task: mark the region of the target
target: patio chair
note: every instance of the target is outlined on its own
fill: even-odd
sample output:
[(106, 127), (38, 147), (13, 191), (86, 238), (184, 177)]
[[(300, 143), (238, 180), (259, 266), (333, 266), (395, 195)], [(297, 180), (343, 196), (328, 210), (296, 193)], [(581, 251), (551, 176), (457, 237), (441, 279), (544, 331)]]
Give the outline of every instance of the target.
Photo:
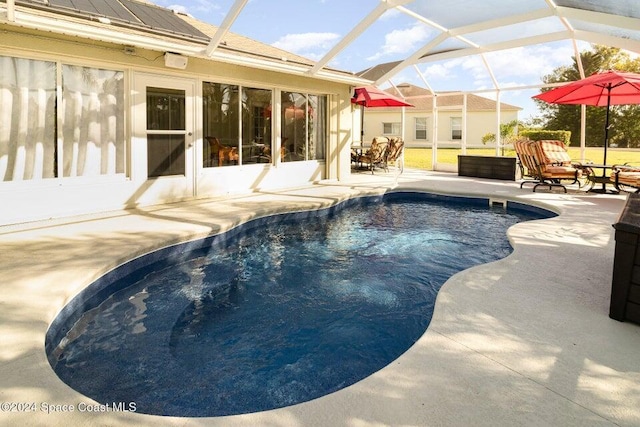
[(520, 139), (513, 142), (514, 147), (518, 160), (518, 164), (523, 180), (520, 184), (520, 189), (526, 184), (536, 184), (540, 183), (537, 174), (537, 166), (532, 152), (529, 148), (531, 141), (527, 139)]
[(210, 161), (212, 162), (217, 159), (218, 166), (222, 166), (225, 160), (233, 164), (238, 164), (239, 160), (239, 156), (237, 147), (231, 147), (223, 145), (216, 137), (209, 136), (205, 138), (209, 144), (210, 152)]
[(574, 181), (573, 178), (559, 178), (564, 179), (572, 180), (571, 184), (576, 183), (576, 181), (581, 189), (586, 183), (590, 183), (592, 187), (595, 182), (588, 178), (596, 173), (589, 166), (590, 160), (585, 163), (572, 159), (568, 153), (564, 142), (557, 140), (541, 140), (536, 142), (541, 148), (544, 158), (545, 164), (550, 164), (553, 166), (567, 167), (577, 169), (580, 171)]
[(387, 153), (389, 139), (385, 137), (375, 137), (372, 142), (370, 148), (364, 153), (357, 156), (356, 161), (362, 165), (366, 165), (367, 169), (371, 169), (372, 175), (376, 166), (382, 166), (386, 171)]
[(626, 164), (622, 165), (613, 165), (610, 179), (618, 191), (640, 193), (640, 167)]
[(525, 155), (533, 161), (532, 170), (529, 171), (535, 178), (533, 189), (534, 193), (539, 186), (547, 186), (550, 190), (555, 187), (562, 188), (566, 194), (567, 190), (562, 181), (570, 181), (569, 184), (573, 184), (577, 183), (581, 188), (582, 184), (579, 180), (583, 175), (583, 166), (571, 160), (562, 141), (542, 140), (540, 141), (529, 141), (524, 145), (526, 153)]
[(394, 137), (389, 140), (387, 151), (386, 160), (384, 166), (388, 172), (388, 164), (394, 162), (398, 170), (402, 173), (403, 171), (403, 163), (402, 154), (403, 156), (404, 141), (398, 137)]

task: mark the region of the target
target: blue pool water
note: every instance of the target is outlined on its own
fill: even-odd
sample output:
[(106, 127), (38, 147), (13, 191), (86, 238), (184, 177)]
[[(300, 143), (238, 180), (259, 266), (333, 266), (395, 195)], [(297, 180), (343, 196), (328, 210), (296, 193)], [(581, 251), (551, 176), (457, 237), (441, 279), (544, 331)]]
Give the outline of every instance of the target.
[(242, 230), (220, 244), (184, 253), (180, 250), (113, 281), (113, 285), (104, 287), (102, 299), (91, 306), (78, 305), (73, 324), (59, 342), (49, 343), (49, 360), (58, 376), (71, 387), (101, 403), (134, 402), (139, 413), (181, 416), (217, 416), (261, 411), (311, 400), (348, 386), (383, 368), (407, 350), (425, 331), (432, 316), (436, 294), (444, 282), (458, 271), (505, 257), (512, 251), (505, 234), (508, 227), (518, 222), (550, 215), (522, 210), (506, 209), (397, 196), (373, 203), (363, 203), (302, 220), (276, 218)]

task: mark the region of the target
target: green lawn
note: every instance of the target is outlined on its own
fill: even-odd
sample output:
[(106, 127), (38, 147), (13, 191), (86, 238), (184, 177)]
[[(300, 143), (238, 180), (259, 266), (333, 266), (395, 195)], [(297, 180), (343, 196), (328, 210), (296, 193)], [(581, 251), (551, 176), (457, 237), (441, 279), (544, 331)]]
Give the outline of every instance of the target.
[[(404, 153), (405, 167), (432, 170), (432, 148), (406, 148)], [(622, 164), (627, 163), (635, 165), (640, 165), (640, 150), (622, 149), (618, 148), (614, 149), (609, 148), (607, 154), (607, 164)], [(453, 164), (457, 164), (457, 156), (462, 153), (460, 149), (448, 148), (440, 148), (438, 151), (438, 163)], [(603, 162), (603, 149), (596, 147), (587, 147), (585, 150), (585, 159), (593, 163), (600, 164)], [(467, 149), (467, 155), (478, 155), (495, 156), (495, 148), (474, 148), (472, 149)], [(571, 158), (580, 161), (580, 148), (570, 147), (568, 151)], [(506, 148), (503, 155), (515, 157), (515, 150)]]

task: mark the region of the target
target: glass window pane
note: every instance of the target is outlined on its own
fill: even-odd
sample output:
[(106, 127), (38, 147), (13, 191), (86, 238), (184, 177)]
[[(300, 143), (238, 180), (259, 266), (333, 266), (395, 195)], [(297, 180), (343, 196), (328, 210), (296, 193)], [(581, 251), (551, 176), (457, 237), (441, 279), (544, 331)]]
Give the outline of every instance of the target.
[(272, 91), (267, 89), (243, 88), (242, 103), (242, 146), (241, 163), (245, 164), (265, 162), (271, 162), (272, 139), (271, 134)]
[(425, 117), (421, 117), (419, 118), (415, 118), (415, 139), (418, 140), (426, 140), (427, 138), (427, 118)]
[(185, 130), (185, 91), (165, 88), (147, 87), (147, 130)]
[(14, 181), (57, 177), (56, 116), (56, 63), (50, 62), (0, 56), (0, 178), (4, 181)]
[(148, 177), (156, 177), (168, 175), (185, 175), (185, 135), (166, 135), (147, 134), (148, 170)]
[(461, 140), (462, 138), (462, 119), (458, 117), (455, 117), (451, 118), (451, 138), (454, 140)]
[(240, 122), (239, 109), (239, 86), (233, 85), (204, 82), (203, 87), (203, 136), (203, 167), (212, 167), (238, 164), (239, 126)]
[(309, 98), (308, 119), (309, 125), (309, 133), (310, 137), (309, 141), (308, 160), (325, 160), (325, 149), (327, 130), (327, 96), (322, 96), (310, 95)]
[(74, 176), (105, 175), (124, 173), (125, 164), (124, 117), (124, 73), (120, 71), (97, 69), (78, 66), (62, 65), (62, 107), (61, 116), (63, 147), (63, 176)]
[(308, 127), (307, 114), (307, 97), (305, 94), (282, 91), (281, 95), (282, 121), (281, 127), (282, 131), (281, 140), (282, 138), (283, 158), (284, 162), (306, 160)]
[(169, 175), (185, 175), (185, 135), (175, 134), (171, 131), (185, 130), (186, 116), (186, 94), (184, 90), (164, 88), (147, 87), (147, 129), (152, 132), (147, 133), (147, 155), (148, 177), (155, 177)]
[(384, 135), (388, 135), (399, 136), (401, 133), (401, 123), (393, 122), (391, 123), (383, 123), (383, 133)]

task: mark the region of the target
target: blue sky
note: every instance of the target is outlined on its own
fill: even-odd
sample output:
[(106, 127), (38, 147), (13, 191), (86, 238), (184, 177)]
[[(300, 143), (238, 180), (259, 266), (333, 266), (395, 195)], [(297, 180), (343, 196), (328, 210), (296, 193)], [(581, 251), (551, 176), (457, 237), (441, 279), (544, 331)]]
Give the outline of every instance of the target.
[[(379, 0), (306, 0), (302, 2), (294, 0), (250, 0), (232, 27), (231, 31), (315, 60), (319, 59), (379, 4)], [(337, 56), (329, 66), (348, 71), (360, 71), (380, 63), (403, 59), (421, 47), (437, 33), (434, 29), (401, 12), (393, 11), (386, 13), (363, 34)], [(546, 44), (487, 53), (485, 57), (502, 88), (540, 84), (542, 76), (549, 73), (558, 66), (571, 64), (571, 58), (574, 53), (570, 40)], [(482, 90), (493, 89), (492, 79), (480, 57), (474, 56), (435, 63), (421, 64), (418, 67), (434, 91), (457, 90)], [(188, 13), (200, 20), (216, 25), (220, 24), (233, 4), (233, 0), (152, 0), (158, 5)], [(540, 91), (536, 89), (521, 90), (505, 90), (501, 92), (501, 101), (524, 108), (519, 116), (522, 121), (539, 114), (531, 97)], [(425, 87), (422, 79), (412, 67), (391, 78), (394, 85), (406, 82)], [(495, 99), (495, 93), (478, 93), (483, 96)], [(579, 49), (588, 49), (588, 44), (580, 44)], [(492, 37), (488, 31), (486, 37)]]

